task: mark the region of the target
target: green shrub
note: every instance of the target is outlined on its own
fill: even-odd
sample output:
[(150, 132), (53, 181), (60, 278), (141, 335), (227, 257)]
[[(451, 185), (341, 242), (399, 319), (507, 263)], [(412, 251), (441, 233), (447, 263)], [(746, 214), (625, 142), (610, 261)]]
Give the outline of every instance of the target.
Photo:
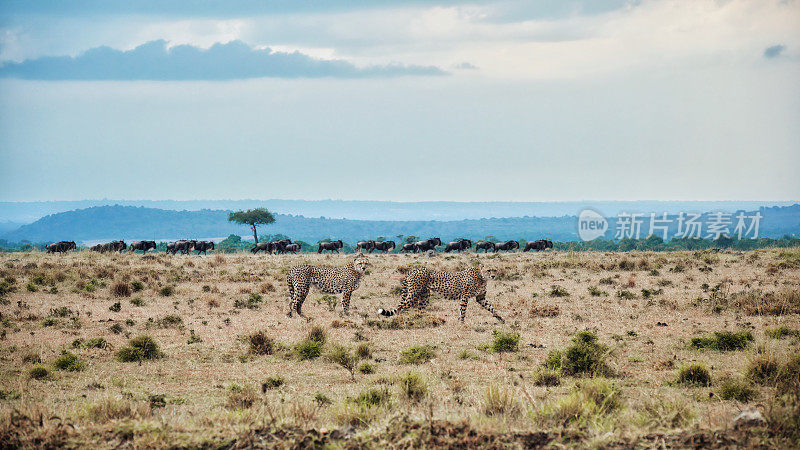
[(250, 293), (248, 298), (246, 300), (242, 299), (236, 299), (234, 302), (234, 307), (240, 309), (246, 308), (249, 309), (259, 309), (263, 299), (261, 295), (254, 293)]
[(171, 328), (173, 327), (178, 328), (182, 327), (183, 323), (182, 317), (177, 315), (171, 314), (163, 317), (158, 320), (158, 326), (162, 328)]
[(636, 297), (635, 294), (627, 290), (622, 290), (617, 292), (617, 297), (623, 299), (632, 299)]
[(575, 335), (570, 346), (565, 349), (551, 351), (546, 358), (544, 365), (548, 369), (560, 371), (563, 375), (576, 376), (607, 376), (613, 374), (605, 361), (609, 351), (607, 346), (598, 342), (598, 338), (594, 332), (587, 330), (583, 330)]
[(781, 365), (779, 361), (774, 355), (767, 353), (758, 356), (750, 361), (746, 370), (746, 377), (751, 381), (763, 385), (773, 385), (777, 382), (779, 374), (781, 370)]
[(47, 368), (41, 365), (36, 365), (29, 370), (29, 377), (32, 379), (40, 380), (45, 378), (49, 376), (49, 372)]
[(691, 338), (691, 347), (699, 349), (705, 348), (723, 351), (741, 350), (746, 348), (754, 339), (750, 331), (743, 330), (738, 332), (724, 331), (714, 332), (714, 334)]
[(318, 325), (312, 326), (307, 335), (307, 339), (313, 341), (317, 342), (321, 345), (324, 345), (327, 339), (327, 334), (326, 330), (322, 327)]
[(144, 284), (140, 281), (136, 280), (138, 281), (133, 281), (131, 284), (131, 286), (134, 292), (138, 292), (143, 290), (145, 288)]
[(332, 404), (332, 402), (328, 396), (324, 393), (318, 392), (314, 395), (314, 400), (320, 407), (325, 406)]
[(391, 399), (391, 394), (387, 387), (381, 388), (374, 388), (361, 392), (354, 400), (355, 403), (361, 406), (369, 407), (387, 405)]
[(159, 289), (159, 294), (162, 296), (167, 297), (172, 296), (175, 292), (175, 288), (172, 286), (167, 285), (169, 286), (164, 286)]
[(249, 352), (258, 355), (270, 355), (274, 353), (275, 349), (275, 341), (263, 331), (258, 331), (248, 336), (249, 346)]
[(427, 362), (435, 356), (435, 349), (433, 346), (427, 345), (416, 346), (402, 351), (399, 362), (403, 364), (419, 364)]
[(116, 302), (110, 306), (109, 309), (109, 310), (113, 312), (117, 312), (121, 311), (121, 304), (120, 302)]
[(551, 288), (549, 295), (552, 297), (564, 297), (569, 296), (569, 294), (567, 290), (559, 285), (552, 285)]
[(98, 338), (93, 338), (88, 340), (83, 346), (86, 348), (106, 348), (108, 345), (107, 341), (104, 338), (100, 337), (96, 337)]
[(573, 423), (584, 425), (592, 422), (617, 410), (622, 406), (621, 393), (617, 387), (609, 381), (601, 378), (598, 378), (577, 383), (570, 394), (551, 403), (543, 405), (536, 415), (540, 418), (561, 426)]
[(130, 304), (134, 306), (140, 307), (145, 305), (146, 304), (144, 300), (140, 297), (137, 297), (130, 300)]
[(371, 346), (367, 343), (360, 343), (356, 348), (356, 353), (359, 358), (364, 359), (368, 359), (372, 357), (372, 351)]
[(694, 363), (680, 368), (679, 368), (676, 381), (679, 384), (694, 386), (709, 386), (711, 383), (711, 376), (709, 371), (705, 365), (698, 363)]
[(520, 338), (520, 334), (515, 332), (505, 332), (493, 331), (493, 340), (491, 346), (491, 350), (496, 353), (505, 352), (516, 352), (518, 349)]
[(784, 324), (775, 328), (765, 330), (765, 335), (772, 339), (782, 339), (787, 336), (800, 337), (800, 331), (786, 327)]
[(66, 371), (71, 371), (75, 372), (84, 370), (87, 364), (76, 355), (66, 350), (62, 350), (61, 356), (55, 360), (54, 365), (55, 369)]
[(375, 371), (375, 367), (373, 364), (365, 362), (366, 363), (362, 363), (358, 368), (358, 371), (363, 374), (373, 374)]
[(512, 390), (494, 384), (490, 384), (485, 392), (482, 404), (482, 412), (488, 416), (499, 416), (506, 415), (515, 416), (519, 414), (520, 408)]
[(251, 407), (255, 402), (257, 398), (257, 395), (253, 387), (249, 385), (244, 386), (240, 386), (236, 384), (232, 384), (229, 389), (227, 401), (225, 406), (231, 409), (246, 409)]
[[(358, 360), (357, 356), (353, 354), (346, 348), (340, 345), (334, 345), (325, 356), (327, 360), (336, 364), (347, 370), (351, 374), (351, 378), (354, 379), (354, 374)], [(320, 343), (317, 341), (309, 340), (311, 342)]]
[(301, 360), (310, 360), (318, 358), (322, 352), (322, 345), (320, 342), (308, 339), (296, 344), (295, 349), (296, 353)]
[(533, 374), (533, 381), (536, 386), (556, 386), (560, 384), (561, 378), (559, 371), (545, 368), (541, 368)]
[(403, 397), (412, 402), (418, 402), (424, 398), (427, 394), (428, 390), (426, 381), (419, 373), (413, 372), (409, 372), (400, 378), (400, 387)]
[(724, 400), (735, 400), (746, 403), (755, 398), (757, 392), (747, 383), (743, 381), (730, 378), (724, 380), (722, 384), (720, 385), (718, 395)]
[(117, 359), (122, 362), (137, 362), (145, 360), (156, 359), (164, 357), (164, 355), (160, 350), (158, 344), (154, 341), (152, 337), (145, 335), (130, 339), (127, 346), (120, 349), (117, 353)]
[(281, 386), (285, 384), (284, 379), (280, 376), (271, 376), (266, 379), (262, 384), (262, 392), (266, 392), (266, 390), (279, 388)]

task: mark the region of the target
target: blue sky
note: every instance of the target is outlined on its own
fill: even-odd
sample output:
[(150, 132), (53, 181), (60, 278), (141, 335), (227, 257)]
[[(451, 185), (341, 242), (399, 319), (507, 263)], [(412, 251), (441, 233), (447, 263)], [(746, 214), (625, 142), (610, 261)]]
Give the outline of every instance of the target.
[(0, 201), (100, 198), (141, 199), (253, 198), (520, 201), (604, 200), (797, 200), (800, 196), (800, 83), (800, 5), (797, 0), (599, 1), (416, 1), (288, 2), (95, 1), (5, 1), (0, 4)]

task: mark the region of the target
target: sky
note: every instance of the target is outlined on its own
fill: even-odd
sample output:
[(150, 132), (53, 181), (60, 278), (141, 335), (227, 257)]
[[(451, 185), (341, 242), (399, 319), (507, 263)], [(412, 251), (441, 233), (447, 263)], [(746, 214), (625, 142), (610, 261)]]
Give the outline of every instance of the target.
[(362, 1), (316, 2), (236, 0), (228, 1), (5, 0), (0, 3), (0, 201), (112, 199), (228, 199), (263, 198), (421, 201), (742, 200), (799, 200), (800, 191), (800, 0), (717, 0), (673, 1), (631, 0)]

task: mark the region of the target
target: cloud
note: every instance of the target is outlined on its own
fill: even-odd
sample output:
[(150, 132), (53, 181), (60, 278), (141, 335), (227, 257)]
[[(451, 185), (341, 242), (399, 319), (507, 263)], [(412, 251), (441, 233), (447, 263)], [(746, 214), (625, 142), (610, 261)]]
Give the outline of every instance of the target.
[(466, 70), (474, 70), (478, 69), (478, 67), (468, 62), (463, 62), (454, 66), (455, 69)]
[(128, 51), (121, 51), (105, 46), (93, 48), (76, 57), (64, 56), (31, 59), (20, 62), (7, 62), (0, 66), (0, 77), (45, 80), (226, 80), (268, 77), (285, 78), (379, 78), (403, 76), (420, 76), (443, 75), (447, 73), (436, 67), (398, 64), (375, 65), (359, 68), (349, 61), (333, 59), (317, 59), (299, 52), (278, 52), (267, 48), (263, 49), (253, 48), (241, 41), (233, 41), (225, 44), (217, 43), (206, 49), (185, 45), (169, 47), (165, 39), (148, 42)]
[(774, 58), (780, 56), (786, 49), (786, 45), (774, 45), (769, 47), (764, 50), (763, 54), (765, 58)]

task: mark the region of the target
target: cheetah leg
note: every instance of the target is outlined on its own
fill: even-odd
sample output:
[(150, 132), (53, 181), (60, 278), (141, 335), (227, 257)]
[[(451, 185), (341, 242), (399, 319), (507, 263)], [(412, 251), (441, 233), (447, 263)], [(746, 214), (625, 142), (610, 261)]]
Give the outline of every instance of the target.
[(476, 302), (485, 309), (489, 312), (497, 319), (502, 323), (505, 323), (505, 320), (496, 312), (494, 308), (486, 299), (485, 294), (483, 295), (476, 296)]
[(343, 291), (342, 294), (341, 303), (343, 311), (343, 315), (345, 316), (349, 316), (349, 308), (352, 291)]
[(401, 301), (397, 308), (387, 310), (382, 308), (378, 309), (378, 313), (385, 316), (389, 317), (397, 314), (413, 306), (414, 302), (414, 296), (409, 289), (405, 281), (404, 280), (403, 287), (403, 296), (401, 297)]
[(290, 308), (289, 317), (291, 317), (292, 313), (295, 312), (301, 317), (310, 320), (301, 312), (303, 303), (306, 298), (309, 291), (309, 286), (303, 282), (299, 286), (297, 285), (294, 286), (294, 293), (292, 301)]
[(460, 307), (460, 313), (459, 320), (463, 323), (465, 319), (465, 313), (467, 308), (468, 302), (468, 297), (461, 297), (460, 302), (459, 309)]

